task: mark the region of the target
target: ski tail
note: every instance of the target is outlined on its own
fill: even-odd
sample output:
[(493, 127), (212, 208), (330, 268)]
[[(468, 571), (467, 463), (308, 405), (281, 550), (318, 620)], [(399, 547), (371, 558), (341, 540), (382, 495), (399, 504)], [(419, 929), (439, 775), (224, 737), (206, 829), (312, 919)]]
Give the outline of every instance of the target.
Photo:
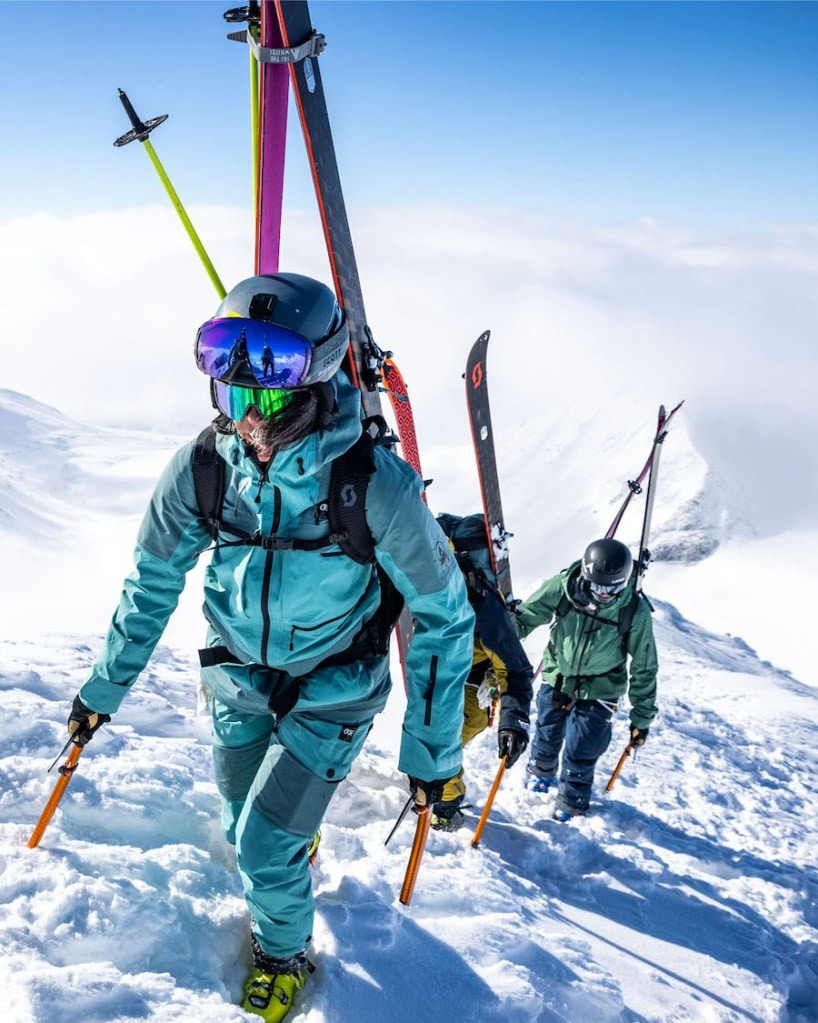
[(250, 112), (253, 197), (255, 216), (254, 266), (256, 274), (277, 273), (279, 266), (289, 81), (289, 72), (274, 0), (250, 0), (247, 6), (228, 9), (223, 16), (228, 23), (246, 23), (246, 30), (228, 33), (228, 39), (248, 46), (250, 70)]

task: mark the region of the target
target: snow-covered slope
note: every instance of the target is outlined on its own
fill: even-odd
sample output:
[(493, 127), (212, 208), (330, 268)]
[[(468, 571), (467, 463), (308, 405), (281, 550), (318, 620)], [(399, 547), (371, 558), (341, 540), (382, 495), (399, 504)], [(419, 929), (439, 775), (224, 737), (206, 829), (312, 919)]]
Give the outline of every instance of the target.
[[(680, 417), (663, 451), (661, 496), (656, 507), (656, 561), (649, 573), (661, 660), (661, 715), (645, 748), (627, 762), (609, 797), (601, 790), (625, 743), (624, 714), (603, 761), (592, 815), (564, 826), (549, 821), (550, 799), (525, 792), (517, 765), (503, 782), (479, 850), (469, 847), (470, 832), (431, 835), (411, 907), (397, 902), (413, 831), (409, 821), (383, 846), (408, 793), (394, 765), (404, 697), (398, 686), (355, 769), (330, 809), (314, 876), (319, 909), (313, 957), (318, 968), (292, 1017), (294, 1023), (458, 1020), (689, 1023), (813, 1023), (818, 1017), (818, 879), (814, 864), (818, 693), (766, 650), (781, 623), (753, 613), (758, 599), (735, 586), (737, 567), (752, 558), (759, 586), (774, 593), (785, 536), (753, 538), (747, 507), (697, 452)], [(113, 1023), (133, 1019), (235, 1022), (248, 1018), (235, 1006), (246, 970), (247, 918), (232, 854), (219, 836), (206, 718), (198, 715), (194, 652), (201, 637), (194, 580), (175, 627), (119, 713), (90, 745), (38, 850), (25, 845), (57, 774), (45, 772), (62, 745), (68, 707), (90, 666), (128, 565), (128, 553), (153, 480), (176, 443), (168, 438), (85, 427), (21, 395), (0, 391), (0, 477), (6, 637), (0, 644), (0, 902), (0, 985), (6, 1018), (15, 1023)], [(513, 568), (519, 595), (573, 558), (588, 537), (604, 531), (648, 450), (653, 423), (621, 416), (603, 429), (580, 418), (510, 424), (501, 430), (498, 448), (509, 520), (514, 527)], [(471, 511), (469, 450), (434, 447), (427, 456), (434, 510)], [(470, 797), (478, 814), (497, 767), (494, 735), (483, 735), (465, 754)], [(724, 589), (747, 630), (719, 628)], [(623, 526), (623, 539), (637, 537), (641, 509), (636, 501)], [(812, 658), (804, 632), (789, 648), (801, 664)], [(546, 638), (544, 629), (526, 643), (535, 662)]]
[[(520, 766), (507, 773), (479, 849), (469, 847), (470, 831), (431, 835), (412, 905), (397, 903), (413, 830), (407, 821), (386, 848), (383, 842), (406, 797), (404, 782), (394, 769), (394, 740), (403, 697), (396, 689), (385, 717), (330, 810), (314, 876), (319, 909), (313, 955), (317, 969), (293, 1016), (294, 1023), (431, 1022), (445, 1012), (449, 1019), (586, 1023), (638, 1021), (814, 1021), (818, 1002), (814, 798), (818, 777), (814, 748), (818, 703), (816, 692), (761, 664), (744, 643), (697, 629), (669, 604), (656, 610), (664, 677), (661, 725), (635, 760), (628, 761), (610, 796), (598, 792), (591, 816), (564, 826), (548, 820), (550, 801), (522, 789)], [(39, 849), (24, 847), (54, 778), (44, 773), (63, 740), (67, 700), (81, 682), (93, 654), (86, 637), (41, 644), (3, 642), (0, 711), (3, 785), (0, 842), (4, 1006), (12, 1023), (155, 1021), (236, 1021), (247, 1017), (235, 1006), (246, 969), (247, 916), (230, 850), (218, 836), (205, 718), (195, 717), (196, 678), (188, 663), (162, 647), (139, 687), (88, 750)], [(478, 813), (497, 766), (493, 735), (479, 739), (466, 755), (470, 795)], [(622, 721), (613, 747), (599, 765), (603, 783), (625, 741)]]
[[(180, 442), (162, 433), (100, 427), (79, 422), (27, 396), (0, 388), (0, 539), (3, 575), (8, 582), (0, 599), (6, 637), (39, 637), (50, 631), (104, 631), (115, 606), (123, 579), (131, 567), (131, 553), (142, 516), (157, 477)], [(177, 617), (169, 626), (168, 639), (189, 642), (191, 624), (200, 620), (194, 584), (183, 595)], [(205, 409), (201, 425), (209, 421)], [(202, 630), (197, 623), (197, 639)]]

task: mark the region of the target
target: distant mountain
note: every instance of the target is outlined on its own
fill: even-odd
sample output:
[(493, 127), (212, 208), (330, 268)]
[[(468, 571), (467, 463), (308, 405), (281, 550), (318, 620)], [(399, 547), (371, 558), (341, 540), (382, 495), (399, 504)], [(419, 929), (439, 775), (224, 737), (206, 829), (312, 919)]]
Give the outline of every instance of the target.
[(0, 529), (24, 541), (52, 544), (72, 532), (82, 518), (134, 513), (144, 506), (154, 480), (176, 443), (168, 437), (130, 430), (113, 429), (86, 425), (28, 396), (0, 388)]

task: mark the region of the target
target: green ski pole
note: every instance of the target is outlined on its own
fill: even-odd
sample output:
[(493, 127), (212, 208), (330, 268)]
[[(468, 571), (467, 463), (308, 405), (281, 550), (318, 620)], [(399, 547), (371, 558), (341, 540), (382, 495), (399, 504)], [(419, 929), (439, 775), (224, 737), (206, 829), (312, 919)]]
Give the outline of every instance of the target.
[(248, 28), (244, 31), (229, 34), (228, 39), (239, 42), (247, 42), (246, 34), (253, 38), (255, 45), (249, 45), (250, 75), (251, 154), (252, 164), (253, 198), (254, 207), (258, 202), (259, 174), (259, 132), (260, 110), (260, 82), (259, 63), (256, 53), (260, 40), (261, 11), (258, 0), (252, 0), (247, 6), (226, 11), (222, 17), (229, 23), (247, 22)]
[(142, 122), (138, 117), (125, 92), (119, 88), (119, 97), (132, 125), (132, 129), (115, 140), (114, 145), (120, 147), (136, 140), (141, 142), (170, 198), (196, 251), (200, 258), (220, 298), (225, 298), (226, 291), (212, 263), (148, 137), (152, 130), (167, 119), (167, 114)]

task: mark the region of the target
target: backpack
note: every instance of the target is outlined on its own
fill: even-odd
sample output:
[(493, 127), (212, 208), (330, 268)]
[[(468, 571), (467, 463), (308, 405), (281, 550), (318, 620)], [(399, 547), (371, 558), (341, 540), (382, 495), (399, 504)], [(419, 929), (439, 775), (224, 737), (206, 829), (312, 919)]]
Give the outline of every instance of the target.
[(473, 592), (478, 595), (482, 595), (486, 589), (497, 589), (497, 579), (492, 566), (486, 522), (483, 513), (477, 513), (462, 517), (448, 513), (443, 513), (437, 516), (437, 521), (450, 542), (459, 567), (466, 579), (470, 597)]
[[(389, 648), (389, 636), (403, 609), (403, 598), (390, 579), (375, 561), (374, 552), (375, 543), (366, 519), (365, 502), (368, 484), (376, 468), (374, 453), (375, 441), (366, 428), (353, 446), (332, 462), (328, 500), (319, 504), (319, 520), (328, 519), (331, 528), (327, 537), (311, 540), (273, 535), (250, 534), (223, 522), (221, 517), (225, 493), (226, 463), (216, 450), (216, 430), (212, 423), (198, 435), (191, 460), (196, 499), (201, 517), (216, 546), (258, 546), (269, 551), (296, 550), (314, 551), (336, 545), (357, 564), (375, 563), (382, 596), (378, 609), (348, 650), (323, 662), (339, 664), (358, 659), (370, 652), (385, 654)], [(219, 533), (228, 533), (237, 539), (218, 542)]]

